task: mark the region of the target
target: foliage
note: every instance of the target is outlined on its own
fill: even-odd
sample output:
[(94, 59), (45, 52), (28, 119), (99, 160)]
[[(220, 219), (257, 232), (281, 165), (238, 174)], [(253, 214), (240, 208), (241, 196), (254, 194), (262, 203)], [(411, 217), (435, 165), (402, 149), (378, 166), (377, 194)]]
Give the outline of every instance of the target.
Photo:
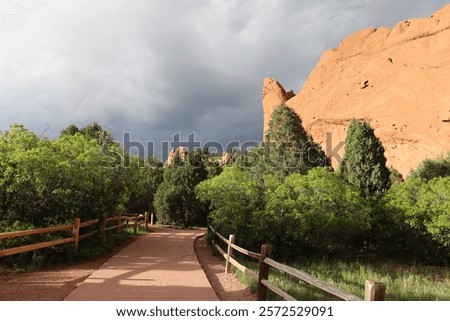
[(450, 176), (450, 151), (447, 155), (443, 155), (435, 159), (427, 159), (420, 164), (416, 170), (411, 173), (410, 177), (417, 177), (422, 179), (426, 181), (429, 181), (434, 178), (441, 177), (446, 177)]
[(273, 112), (266, 134), (266, 142), (260, 146), (254, 149), (247, 155), (242, 155), (238, 160), (238, 164), (260, 177), (266, 174), (272, 174), (281, 179), (293, 173), (307, 173), (310, 169), (321, 166), (330, 166), (329, 158), (327, 158), (320, 145), (314, 142), (311, 136), (308, 135), (302, 125), (302, 120), (293, 109), (281, 103)]
[(402, 174), (396, 169), (392, 167), (389, 168), (390, 173), (390, 177), (391, 185), (398, 183), (404, 182), (404, 178)]
[(267, 134), (267, 142), (245, 154), (237, 154), (234, 167), (226, 167), (221, 174), (200, 184), (196, 190), (198, 198), (210, 204), (212, 224), (223, 234), (235, 234), (244, 247), (258, 251), (261, 244), (270, 243), (274, 248), (274, 256), (286, 259), (296, 255), (351, 254), (363, 257), (370, 255), (393, 255), (406, 261), (415, 260), (445, 265), (449, 258), (450, 232), (450, 187), (447, 174), (448, 157), (426, 162), (405, 182), (400, 173), (394, 169), (388, 170), (383, 146), (368, 123), (353, 120), (349, 127), (346, 143), (346, 153), (339, 173), (334, 173), (323, 167), (303, 167), (304, 154), (301, 149), (309, 139), (302, 126), (300, 118), (287, 106), (279, 106), (274, 112)]
[[(103, 129), (99, 124), (93, 123), (81, 129), (74, 125), (68, 126), (57, 139), (51, 140), (44, 137), (38, 137), (22, 125), (13, 124), (8, 131), (0, 132), (0, 232), (23, 230), (34, 228), (55, 226), (73, 222), (76, 217), (84, 221), (94, 219), (104, 220), (108, 217), (130, 211), (140, 212), (149, 211), (157, 188), (162, 179), (162, 164), (155, 159), (141, 160), (134, 156), (124, 154), (119, 144), (113, 141), (112, 134)], [(62, 245), (28, 253), (20, 254), (7, 259), (18, 263), (38, 265), (45, 263), (69, 260), (73, 255), (73, 246)], [(64, 232), (12, 239), (2, 242), (2, 247), (12, 247), (71, 236)], [(90, 244), (92, 251), (100, 253), (101, 249)], [(97, 244), (113, 243), (96, 239)]]
[(450, 177), (441, 177), (432, 179), (427, 182), (419, 178), (410, 177), (405, 183), (393, 186), (393, 187), (386, 196), (386, 199), (391, 212), (395, 217), (397, 221), (404, 222), (414, 229), (421, 238), (431, 237), (436, 243), (442, 247), (450, 248)]
[(272, 175), (266, 175), (262, 186), (251, 174), (236, 167), (225, 168), (221, 175), (200, 184), (196, 189), (198, 197), (202, 200), (210, 202), (212, 223), (221, 233), (230, 234), (236, 234), (242, 244), (256, 250), (262, 244), (268, 242), (273, 245), (278, 256), (293, 255), (306, 250), (321, 250), (326, 251), (345, 246), (359, 233), (366, 231), (369, 227), (369, 215), (370, 209), (366, 200), (360, 197), (358, 193), (342, 181), (338, 175), (324, 168), (312, 169), (307, 175), (293, 174), (289, 176), (282, 182)]
[[(118, 245), (122, 243), (130, 237), (125, 231), (119, 234), (114, 232), (103, 235), (95, 235), (80, 241), (78, 254), (74, 252), (72, 243), (65, 244), (51, 247), (29, 252), (22, 253), (0, 259), (1, 266), (9, 267), (14, 266), (18, 268), (35, 269), (57, 264), (66, 264), (73, 261), (96, 257), (110, 252)], [(49, 241), (70, 237), (69, 232), (57, 232), (45, 234), (8, 239), (0, 244), (0, 249), (9, 248)], [(10, 226), (3, 231), (12, 231), (32, 229), (33, 227), (28, 225), (24, 225), (17, 222)]]
[(378, 198), (389, 189), (391, 184), (390, 177), (390, 172), (386, 165), (386, 159), (384, 155), (384, 149), (380, 140), (375, 136), (373, 128), (366, 122), (359, 122), (353, 118), (349, 126), (346, 141), (344, 158), (340, 167), (340, 171), (345, 181), (360, 191), (361, 195), (365, 197), (374, 197)]
[(128, 189), (130, 193), (130, 196), (126, 205), (127, 210), (132, 213), (154, 212), (153, 205), (156, 192), (163, 179), (163, 170), (162, 163), (155, 158), (151, 157), (144, 161), (140, 160), (136, 157), (131, 157), (130, 164), (128, 170), (129, 176), (129, 182)]
[(266, 141), (272, 141), (282, 143), (291, 143), (298, 146), (307, 141), (309, 137), (306, 132), (302, 125), (302, 121), (298, 114), (291, 108), (285, 105), (286, 104), (281, 104), (274, 109), (270, 121), (269, 119), (268, 128), (265, 134)]
[[(354, 241), (355, 237), (369, 230), (370, 224), (370, 207), (367, 201), (360, 197), (357, 191), (345, 184), (337, 174), (324, 168), (317, 168), (309, 171), (307, 175), (294, 174), (286, 178), (284, 182), (266, 179), (265, 198), (266, 205), (265, 216), (261, 220), (268, 220), (266, 235), (270, 243), (278, 245), (279, 251), (284, 248), (287, 253), (297, 253), (294, 249), (332, 251), (347, 247)], [(274, 230), (279, 232), (273, 234)]]
[(209, 217), (213, 225), (223, 234), (234, 234), (239, 235), (240, 240), (244, 239), (245, 244), (259, 246), (261, 240), (254, 240), (258, 236), (253, 229), (254, 225), (253, 223), (261, 208), (261, 192), (258, 184), (249, 173), (242, 170), (236, 167), (226, 167), (220, 175), (202, 182), (195, 189), (198, 198), (202, 201), (210, 204), (211, 213)]
[[(69, 126), (59, 138), (54, 140), (39, 138), (23, 126), (15, 124), (7, 132), (0, 132), (0, 221), (11, 223), (17, 221), (39, 227), (45, 227), (72, 222), (77, 217), (83, 220), (96, 219), (104, 220), (106, 217), (125, 212), (133, 205), (135, 209), (148, 210), (151, 199), (158, 183), (157, 165), (145, 164), (135, 158), (129, 167), (123, 166), (124, 161), (123, 157), (132, 157), (128, 155), (123, 155), (119, 144), (112, 141), (112, 135), (101, 128), (101, 126), (95, 123), (77, 131), (76, 126)], [(137, 205), (137, 200), (146, 197), (145, 206)]]
[(164, 168), (163, 181), (159, 186), (155, 195), (154, 204), (159, 223), (181, 225), (186, 227), (197, 225), (206, 226), (206, 205), (197, 199), (194, 190), (199, 183), (207, 178), (208, 173), (204, 165), (201, 152), (192, 152), (187, 155), (186, 160), (182, 160), (180, 157), (176, 157), (172, 163)]

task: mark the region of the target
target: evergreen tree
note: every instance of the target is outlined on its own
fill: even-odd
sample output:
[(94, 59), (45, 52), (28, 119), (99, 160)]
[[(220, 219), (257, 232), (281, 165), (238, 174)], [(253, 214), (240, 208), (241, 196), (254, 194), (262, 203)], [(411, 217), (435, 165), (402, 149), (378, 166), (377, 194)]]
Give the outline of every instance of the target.
[(329, 161), (320, 145), (314, 142), (311, 136), (307, 134), (302, 125), (302, 121), (298, 114), (291, 108), (282, 103), (273, 111), (271, 120), (269, 122), (266, 134), (266, 142), (259, 147), (251, 151), (244, 160), (239, 159), (237, 164), (244, 164), (244, 167), (261, 175), (271, 173), (282, 179), (293, 173), (297, 173), (306, 174), (310, 169), (321, 166), (330, 166)]
[(80, 130), (76, 125), (72, 124), (71, 124), (61, 131), (60, 136), (61, 137), (66, 135), (71, 136), (75, 135), (75, 134), (80, 132)]
[(274, 109), (265, 134), (266, 141), (272, 141), (282, 143), (289, 143), (295, 146), (301, 146), (301, 144), (308, 141), (308, 136), (305, 130), (302, 125), (302, 121), (298, 114), (296, 114), (294, 110), (283, 103)]
[(391, 183), (390, 178), (390, 172), (386, 165), (386, 159), (384, 155), (384, 148), (380, 140), (375, 136), (373, 128), (366, 122), (359, 122), (353, 118), (349, 126), (346, 139), (345, 154), (340, 169), (342, 175), (345, 181), (360, 191), (361, 195), (367, 198), (372, 196), (379, 197), (390, 188)]
[(208, 173), (202, 158), (202, 153), (196, 151), (188, 154), (183, 161), (180, 156), (175, 156), (171, 164), (164, 168), (163, 181), (158, 188), (154, 200), (154, 206), (157, 213), (159, 222), (165, 224), (175, 224), (187, 227), (197, 225), (206, 225), (207, 209), (206, 205), (197, 199), (195, 193), (195, 187), (202, 181), (207, 179)]

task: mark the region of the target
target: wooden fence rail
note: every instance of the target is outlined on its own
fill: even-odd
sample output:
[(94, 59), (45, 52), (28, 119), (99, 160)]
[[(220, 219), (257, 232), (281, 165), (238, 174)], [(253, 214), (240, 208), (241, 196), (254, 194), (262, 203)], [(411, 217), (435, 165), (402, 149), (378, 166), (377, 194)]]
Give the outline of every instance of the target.
[[(117, 229), (118, 233), (123, 228), (128, 226), (130, 221), (133, 222), (134, 232), (136, 235), (138, 225), (144, 222), (148, 222), (148, 214), (146, 213), (145, 215), (139, 214), (132, 216), (120, 216), (107, 218), (100, 225), (98, 220), (93, 220), (81, 222), (79, 218), (75, 219), (74, 224), (29, 230), (1, 233), (0, 234), (0, 240), (51, 233), (72, 230), (72, 236), (66, 238), (32, 244), (11, 248), (0, 250), (0, 258), (26, 252), (33, 251), (58, 245), (69, 243), (74, 243), (74, 252), (78, 252), (79, 246), (79, 241), (92, 236), (100, 232), (103, 233), (108, 230)], [(95, 225), (96, 225), (98, 227), (94, 230), (80, 235), (80, 229)], [(114, 222), (118, 222), (111, 226), (107, 226), (109, 222)], [(122, 223), (126, 220), (126, 224)]]
[[(336, 297), (346, 301), (362, 301), (363, 299), (355, 295), (299, 270), (276, 261), (270, 258), (271, 250), (271, 245), (262, 245), (260, 253), (251, 252), (234, 244), (235, 240), (235, 235), (230, 235), (228, 239), (223, 236), (219, 233), (210, 225), (209, 228), (213, 234), (213, 245), (226, 261), (225, 273), (230, 273), (232, 265), (258, 282), (258, 291), (257, 296), (260, 301), (266, 300), (268, 289), (276, 294), (285, 300), (292, 301), (296, 301), (296, 299), (268, 280), (269, 276), (270, 268), (283, 272), (297, 279)], [(365, 293), (364, 300), (368, 301), (383, 301), (385, 297), (385, 287), (382, 283), (370, 281), (365, 281)], [(259, 273), (249, 269), (232, 257), (233, 249), (249, 257), (259, 260)], [(227, 251), (225, 252), (216, 241), (221, 241), (227, 245)]]

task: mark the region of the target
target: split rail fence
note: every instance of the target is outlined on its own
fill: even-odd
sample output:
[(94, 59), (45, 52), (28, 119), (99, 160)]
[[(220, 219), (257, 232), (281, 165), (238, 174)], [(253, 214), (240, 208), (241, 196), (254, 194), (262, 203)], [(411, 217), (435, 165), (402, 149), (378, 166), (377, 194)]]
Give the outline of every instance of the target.
[[(258, 282), (257, 299), (260, 301), (265, 301), (267, 297), (267, 291), (268, 289), (287, 301), (296, 301), (297, 299), (293, 297), (269, 281), (270, 267), (279, 271), (284, 272), (293, 277), (338, 298), (347, 301), (363, 301), (360, 297), (348, 292), (299, 270), (276, 261), (269, 257), (272, 249), (270, 245), (262, 245), (260, 253), (256, 253), (235, 245), (235, 235), (230, 235), (228, 239), (216, 231), (213, 227), (209, 226), (209, 230), (213, 233), (213, 243), (218, 252), (223, 256), (226, 261), (225, 268), (225, 273), (231, 273), (231, 265)], [(365, 291), (364, 300), (367, 301), (384, 301), (385, 295), (385, 284), (367, 280), (365, 283)], [(237, 261), (233, 256), (234, 250), (259, 261), (259, 273), (257, 273)], [(222, 241), (227, 247), (226, 251), (218, 244), (217, 240)]]
[[(132, 226), (134, 230), (134, 234), (137, 234), (138, 226), (145, 223), (145, 228), (148, 229), (149, 220), (153, 221), (153, 214), (151, 218), (148, 213), (143, 214), (138, 214), (131, 216), (120, 216), (108, 218), (101, 223), (100, 224), (98, 219), (83, 222), (78, 218), (75, 219), (73, 224), (28, 230), (3, 233), (0, 233), (0, 240), (36, 235), (72, 230), (71, 237), (36, 243), (17, 247), (4, 249), (0, 250), (0, 258), (21, 253), (32, 251), (68, 243), (73, 243), (75, 252), (78, 252), (79, 246), (79, 241), (92, 236), (98, 233), (103, 234), (107, 231), (116, 229), (119, 234), (123, 227), (124, 228)], [(82, 235), (81, 230), (94, 225), (95, 229), (83, 234)]]

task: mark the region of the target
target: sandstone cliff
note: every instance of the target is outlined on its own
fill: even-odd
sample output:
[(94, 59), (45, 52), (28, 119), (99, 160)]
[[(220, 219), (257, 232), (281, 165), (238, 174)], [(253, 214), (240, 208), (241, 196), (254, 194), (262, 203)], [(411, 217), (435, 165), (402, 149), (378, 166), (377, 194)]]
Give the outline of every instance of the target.
[[(450, 150), (450, 4), (429, 18), (407, 20), (399, 23), (391, 30), (385, 28), (367, 29), (352, 35), (340, 43), (339, 47), (325, 52), (296, 97), (288, 94), (278, 82), (272, 79), (265, 79), (263, 92), (264, 130), (270, 118), (272, 109), (282, 102), (293, 108), (302, 118), (304, 126), (317, 142), (320, 142), (328, 153), (341, 141), (345, 140), (348, 124), (352, 118), (369, 121), (385, 147), (388, 164), (406, 175), (426, 158), (432, 158)], [(337, 167), (337, 157), (333, 157), (333, 165)], [(343, 156), (343, 149), (338, 153)]]

